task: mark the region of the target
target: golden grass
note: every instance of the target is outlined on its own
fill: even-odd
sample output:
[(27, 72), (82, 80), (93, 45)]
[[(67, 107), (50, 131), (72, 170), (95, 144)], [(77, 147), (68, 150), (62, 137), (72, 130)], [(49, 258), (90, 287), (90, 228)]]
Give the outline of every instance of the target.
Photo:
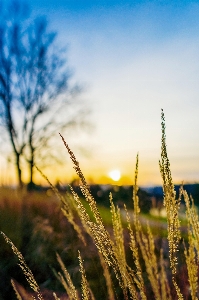
[[(76, 172), (80, 180), (80, 188), (92, 214), (90, 214), (84, 203), (75, 192), (71, 186), (70, 189), (71, 193), (64, 197), (57, 190), (40, 171), (42, 175), (49, 183), (52, 189), (60, 200), (62, 206), (61, 209), (65, 216), (72, 225), (86, 248), (88, 235), (93, 241), (97, 249), (106, 284), (107, 295), (107, 299), (112, 300), (117, 299), (117, 291), (115, 283), (117, 281), (122, 292), (123, 299), (140, 299), (144, 300), (149, 299), (165, 300), (178, 299), (198, 299), (198, 264), (199, 242), (199, 222), (197, 213), (195, 209), (193, 201), (182, 187), (180, 191), (179, 198), (177, 200), (171, 173), (167, 151), (165, 127), (165, 119), (163, 110), (161, 116), (162, 121), (161, 158), (159, 164), (163, 183), (164, 199), (164, 204), (167, 215), (167, 237), (169, 252), (169, 266), (166, 265), (164, 257), (165, 253), (163, 248), (158, 252), (155, 245), (155, 239), (149, 226), (144, 231), (140, 218), (140, 212), (137, 180), (138, 182), (138, 155), (137, 155), (135, 171), (135, 179), (133, 193), (133, 201), (134, 209), (132, 223), (129, 213), (126, 208), (126, 226), (128, 231), (129, 239), (128, 247), (131, 251), (131, 266), (127, 259), (124, 232), (124, 228), (119, 207), (115, 207), (110, 193), (110, 212), (112, 220), (112, 234), (107, 230), (95, 200), (92, 196), (88, 185), (75, 156), (62, 136), (60, 135), (73, 163)], [(79, 251), (78, 257), (79, 261), (79, 270), (81, 274), (81, 290), (76, 287), (60, 255), (56, 254), (61, 270), (56, 275), (58, 279), (62, 284), (69, 299), (74, 300), (83, 299), (87, 300), (92, 299), (99, 299), (93, 293), (86, 275), (87, 271), (82, 256)], [(19, 265), (22, 269), (30, 286), (35, 291), (35, 299), (43, 299), (42, 293), (23, 257), (10, 239), (3, 233), (1, 233), (7, 243), (11, 246), (13, 251), (19, 259)], [(186, 206), (187, 230), (187, 243), (181, 251), (180, 242), (182, 237), (179, 216), (179, 211), (182, 195), (184, 198)], [(184, 255), (189, 285), (186, 290), (190, 290), (189, 294), (184, 295), (179, 283), (180, 274), (179, 267), (179, 256)], [(21, 299), (13, 280), (12, 284), (18, 299)], [(152, 298), (148, 298), (148, 288), (149, 284), (153, 294)], [(81, 223), (77, 222), (76, 215), (78, 215)], [(54, 299), (58, 299), (55, 293), (53, 293)], [(74, 198), (72, 203), (71, 196)]]

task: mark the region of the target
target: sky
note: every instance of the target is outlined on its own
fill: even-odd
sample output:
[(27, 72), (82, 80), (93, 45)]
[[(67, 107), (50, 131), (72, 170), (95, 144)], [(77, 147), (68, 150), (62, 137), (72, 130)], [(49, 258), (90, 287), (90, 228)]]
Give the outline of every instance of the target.
[[(68, 63), (74, 72), (74, 80), (82, 84), (85, 88), (82, 97), (92, 111), (90, 118), (94, 125), (92, 132), (78, 136), (64, 136), (68, 143), (73, 146), (75, 139), (89, 152), (85, 155), (78, 151), (76, 155), (85, 176), (88, 180), (100, 183), (114, 183), (109, 174), (113, 169), (121, 172), (121, 178), (117, 184), (132, 184), (134, 180), (134, 173), (137, 152), (139, 155), (139, 174), (138, 181), (139, 185), (157, 185), (162, 183), (159, 168), (159, 164), (161, 144), (161, 107), (164, 111), (166, 120), (166, 129), (168, 152), (174, 182), (199, 182), (199, 54), (199, 1), (113, 1), (31, 0), (29, 2), (33, 15), (46, 15), (50, 28), (58, 33), (57, 41), (60, 46), (67, 46), (67, 55)], [(68, 160), (65, 165), (60, 167), (55, 165), (46, 171), (47, 177), (55, 176), (62, 181), (74, 176), (72, 166)]]

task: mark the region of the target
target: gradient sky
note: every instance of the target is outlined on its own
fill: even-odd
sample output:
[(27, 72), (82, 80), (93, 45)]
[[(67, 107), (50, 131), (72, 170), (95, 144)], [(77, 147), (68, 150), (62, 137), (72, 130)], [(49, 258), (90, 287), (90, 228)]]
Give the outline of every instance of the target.
[[(77, 155), (86, 177), (99, 182), (105, 182), (109, 171), (113, 169), (120, 169), (123, 178), (120, 183), (133, 183), (136, 154), (139, 152), (140, 161), (139, 172), (139, 185), (161, 184), (158, 162), (160, 158), (161, 137), (160, 116), (163, 107), (167, 126), (166, 130), (168, 150), (174, 182), (194, 182), (199, 181), (199, 1), (112, 1), (30, 0), (30, 4), (33, 14), (39, 14), (46, 15), (49, 21), (50, 28), (58, 32), (58, 43), (62, 46), (68, 45), (68, 62), (74, 71), (74, 79), (86, 86), (83, 96), (93, 111), (91, 117), (95, 125), (95, 129), (92, 134), (81, 137), (82, 143), (91, 153), (89, 157), (84, 157), (80, 154)], [(64, 172), (56, 167), (46, 172), (49, 177), (51, 172), (59, 172), (58, 178), (66, 178), (73, 168), (70, 164), (66, 164)], [(71, 137), (65, 137), (70, 146)]]

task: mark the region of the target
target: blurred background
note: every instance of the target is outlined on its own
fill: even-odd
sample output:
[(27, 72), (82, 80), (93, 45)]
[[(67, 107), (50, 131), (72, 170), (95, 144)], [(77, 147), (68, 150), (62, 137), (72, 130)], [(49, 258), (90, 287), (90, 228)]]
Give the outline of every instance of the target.
[[(196, 206), (199, 207), (199, 36), (199, 1), (126, 1), (112, 0), (108, 1), (52, 0), (0, 1), (0, 230), (10, 238), (25, 258), (43, 292), (47, 292), (46, 299), (51, 299), (52, 290), (64, 293), (62, 286), (57, 281), (52, 270), (60, 270), (56, 258), (55, 252), (60, 254), (72, 277), (75, 286), (80, 290), (81, 285), (77, 250), (80, 250), (86, 263), (86, 272), (90, 285), (98, 299), (107, 299), (106, 290), (102, 289), (104, 282), (103, 273), (95, 246), (89, 239), (86, 249), (72, 226), (61, 212), (60, 206), (63, 200), (57, 199), (46, 180), (35, 167), (39, 168), (58, 190), (74, 214), (74, 222), (82, 225), (67, 186), (68, 182), (79, 196), (86, 210), (93, 217), (87, 203), (82, 197), (78, 179), (63, 140), (67, 143), (76, 156), (108, 231), (112, 232), (109, 196), (112, 192), (114, 204), (120, 208), (122, 220), (126, 224), (124, 205), (128, 208), (130, 216), (133, 216), (133, 203), (132, 198), (136, 157), (139, 152), (138, 196), (141, 213), (140, 219), (144, 228), (149, 224), (155, 237), (157, 251), (164, 248), (167, 267), (169, 254), (165, 241), (167, 234), (167, 224), (163, 198), (162, 182), (159, 170), (159, 160), (161, 156), (161, 109), (164, 110), (166, 122), (167, 149), (177, 196), (179, 195), (179, 185), (184, 181), (187, 192), (193, 196)], [(17, 261), (10, 247), (2, 238), (0, 250), (0, 299), (16, 299), (9, 279), (13, 278), (24, 287), (28, 289), (23, 272), (19, 272)], [(189, 292), (188, 281), (184, 269), (185, 258), (183, 257), (179, 271), (181, 288)], [(184, 200), (182, 199), (179, 212), (183, 234), (185, 231), (186, 220)], [(125, 224), (124, 229), (125, 247), (129, 246), (129, 240)], [(122, 299), (116, 282), (114, 289), (118, 299)], [(127, 258), (132, 265), (132, 254), (127, 251)], [(146, 289), (151, 300), (150, 289), (147, 284)]]
[[(42, 177), (32, 167), (35, 163), (48, 177), (54, 183), (59, 181), (63, 184), (76, 179), (71, 163), (58, 132), (60, 132), (75, 154), (85, 176), (89, 182), (103, 184), (116, 182), (120, 185), (133, 183), (136, 156), (139, 151), (139, 185), (150, 186), (161, 184), (158, 162), (160, 158), (161, 136), (161, 107), (165, 110), (168, 151), (174, 182), (179, 183), (183, 182), (192, 183), (199, 181), (199, 141), (198, 136), (199, 120), (198, 116), (199, 108), (199, 5), (198, 1), (71, 1), (62, 0), (20, 1), (1, 1), (1, 29), (2, 33), (1, 44), (1, 113), (0, 180), (2, 185), (15, 185), (20, 182), (44, 184)], [(16, 168), (18, 155), (20, 163), (21, 179)], [(9, 117), (6, 101), (10, 102), (11, 121)]]

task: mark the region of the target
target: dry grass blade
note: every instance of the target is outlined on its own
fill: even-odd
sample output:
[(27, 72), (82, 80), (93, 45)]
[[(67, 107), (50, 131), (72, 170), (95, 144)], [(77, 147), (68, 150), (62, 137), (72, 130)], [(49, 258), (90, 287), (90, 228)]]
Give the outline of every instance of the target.
[(184, 247), (185, 247), (184, 253), (185, 253), (186, 262), (188, 273), (189, 282), (191, 291), (192, 299), (199, 299), (195, 296), (197, 295), (198, 287), (198, 271), (197, 256), (199, 253), (199, 224), (198, 215), (195, 208), (193, 199), (191, 197), (192, 203), (192, 205), (190, 205), (190, 199), (187, 193), (183, 188), (183, 186), (181, 186), (180, 192), (183, 194), (185, 202), (186, 208), (186, 215), (188, 223), (187, 227), (188, 233), (188, 250), (185, 245)]
[(119, 275), (119, 272), (113, 249), (113, 244), (108, 233), (104, 227), (97, 224), (92, 221), (85, 208), (81, 202), (78, 196), (71, 187), (70, 187), (75, 201), (77, 205), (79, 211), (79, 215), (83, 225), (85, 229), (93, 239), (96, 246), (98, 250), (103, 256), (105, 261), (108, 266), (112, 266), (115, 271), (116, 275), (120, 276)]
[(199, 256), (199, 218), (194, 203), (194, 201), (191, 196), (190, 199), (186, 191), (181, 186), (181, 193), (183, 194), (185, 202), (186, 208), (186, 215), (188, 222), (188, 229), (192, 234), (194, 238), (195, 247), (197, 251), (197, 252)]
[(104, 227), (103, 222), (95, 201), (92, 195), (91, 194), (90, 189), (82, 172), (79, 166), (79, 163), (76, 158), (74, 154), (71, 150), (61, 134), (60, 135), (65, 146), (69, 154), (74, 166), (73, 166), (82, 183), (81, 187), (80, 185), (82, 192), (89, 204), (97, 223)]
[(180, 203), (178, 199), (176, 199), (176, 194), (171, 174), (170, 168), (170, 164), (167, 153), (165, 126), (165, 119), (163, 110), (161, 116), (162, 121), (161, 126), (162, 124), (162, 133), (161, 152), (161, 156), (160, 169), (163, 181), (164, 201), (164, 205), (166, 209), (168, 225), (168, 234), (169, 250), (171, 269), (174, 276), (176, 273), (177, 256), (179, 241), (181, 237), (179, 227), (180, 229), (180, 222), (178, 216), (179, 207)]
[(124, 242), (123, 231), (120, 214), (119, 208), (117, 206), (117, 211), (113, 203), (112, 194), (110, 194), (110, 198), (111, 210), (112, 219), (114, 238), (114, 249), (117, 256), (118, 261), (120, 261), (120, 266), (121, 270), (120, 271), (121, 273), (125, 273), (126, 268), (126, 264)]
[(98, 249), (98, 251), (102, 254), (107, 265), (112, 267), (122, 289), (125, 297), (126, 297), (128, 288), (133, 299), (137, 299), (137, 295), (132, 279), (130, 275), (127, 271), (127, 267), (125, 265), (125, 272), (123, 272), (124, 268), (121, 263), (115, 250), (115, 247), (111, 239), (109, 234), (105, 228), (104, 224), (96, 204), (95, 200), (91, 194), (89, 187), (87, 184), (83, 174), (79, 166), (79, 164), (75, 156), (64, 139), (61, 134), (60, 135), (69, 154), (74, 166), (74, 168), (82, 183), (80, 187), (83, 195), (84, 195), (89, 205), (95, 219), (96, 223), (91, 221), (86, 211), (78, 197), (72, 190), (72, 192), (78, 207), (80, 211), (82, 221), (86, 224), (89, 233), (93, 239), (95, 244)]
[(44, 179), (47, 181), (50, 186), (52, 190), (60, 201), (62, 205), (62, 207), (61, 209), (64, 215), (71, 224), (77, 233), (79, 238), (81, 239), (85, 246), (86, 246), (86, 242), (82, 232), (81, 228), (76, 222), (74, 216), (73, 210), (70, 205), (64, 197), (59, 193), (58, 189), (54, 186), (53, 185), (49, 180), (47, 176), (36, 166), (35, 166), (36, 168)]
[(172, 280), (176, 290), (179, 300), (183, 299), (183, 297), (178, 286), (176, 282), (175, 276), (177, 272), (176, 265), (177, 265), (178, 249), (179, 241), (181, 237), (180, 230), (180, 223), (178, 215), (180, 203), (180, 198), (176, 200), (176, 194), (171, 174), (170, 168), (170, 164), (167, 153), (166, 136), (165, 130), (166, 128), (165, 123), (165, 119), (163, 110), (162, 109), (161, 118), (162, 122), (161, 123), (162, 128), (161, 149), (161, 161), (159, 162), (160, 170), (163, 182), (164, 200), (164, 205), (166, 209), (168, 226), (168, 233), (169, 253), (170, 263), (172, 274), (173, 275)]
[(60, 273), (58, 273), (58, 277), (60, 281), (65, 289), (68, 295), (70, 300), (78, 300), (79, 298), (77, 292), (73, 283), (71, 279), (70, 275), (67, 270), (60, 256), (57, 253), (57, 261), (59, 262), (61, 269), (63, 273), (63, 275)]
[(18, 300), (23, 300), (17, 289), (17, 288), (13, 279), (11, 279), (11, 283), (16, 295), (17, 299)]
[[(144, 234), (139, 220), (140, 207), (139, 206), (139, 198), (137, 194), (138, 190), (138, 184), (137, 186), (138, 176), (138, 168), (139, 158), (137, 154), (136, 160), (135, 177), (133, 189), (133, 193), (134, 215), (134, 223), (136, 234), (136, 239), (139, 245), (143, 258), (145, 262), (146, 269), (148, 276), (150, 282), (156, 299), (161, 300), (162, 298), (160, 290), (159, 278), (157, 260), (155, 253), (154, 239), (151, 232), (149, 225), (147, 227), (147, 235)], [(141, 274), (141, 267), (140, 269), (138, 254), (136, 248), (134, 249), (136, 243), (130, 225), (128, 225), (130, 231), (131, 243), (131, 249), (135, 258), (135, 261), (139, 276), (139, 288), (143, 298), (145, 297), (144, 286), (143, 280)], [(130, 224), (130, 222), (127, 217), (128, 224)]]
[(111, 210), (113, 229), (114, 237), (114, 251), (116, 255), (118, 264), (119, 265), (120, 273), (122, 276), (123, 281), (122, 286), (124, 294), (124, 298), (127, 299), (127, 288), (130, 288), (129, 289), (134, 296), (136, 296), (136, 289), (132, 280), (131, 277), (128, 272), (126, 258), (124, 244), (123, 230), (121, 221), (120, 212), (119, 208), (117, 206), (117, 211), (113, 203), (112, 196), (112, 194), (110, 194), (110, 198)]
[(138, 288), (140, 292), (140, 295), (142, 300), (147, 300), (144, 285), (144, 279), (143, 281), (142, 271), (139, 258), (139, 254), (137, 245), (133, 231), (132, 226), (131, 228), (130, 218), (127, 210), (125, 206), (126, 213), (126, 217), (128, 226), (128, 228), (130, 236), (130, 248), (132, 252), (136, 270), (135, 274), (133, 271), (132, 276), (132, 277)]
[(107, 265), (104, 259), (102, 254), (99, 252), (98, 252), (100, 260), (101, 265), (103, 269), (103, 274), (105, 278), (107, 287), (107, 291), (108, 299), (110, 300), (114, 300), (115, 298), (113, 288), (111, 277), (108, 266)]
[(96, 223), (91, 221), (91, 220), (80, 200), (78, 196), (70, 186), (71, 191), (76, 202), (82, 222), (84, 225), (87, 232), (91, 235), (98, 250), (103, 256), (107, 266), (112, 266), (113, 269), (122, 289), (124, 289), (124, 286), (121, 274), (120, 275), (120, 270), (115, 251), (113, 250), (114, 246), (109, 234), (105, 228), (104, 224), (94, 199), (87, 184), (83, 174), (79, 166), (79, 164), (75, 156), (65, 141), (61, 134), (60, 135), (69, 154), (74, 165), (74, 168), (82, 183), (80, 187), (82, 192), (86, 199), (89, 204), (91, 210), (96, 221)]
[(160, 268), (161, 266), (160, 275), (160, 280), (161, 292), (162, 300), (172, 300), (169, 284), (168, 282), (166, 273), (164, 264), (163, 255), (163, 251), (161, 248), (160, 255)]
[(155, 250), (154, 241), (152, 234), (148, 225), (147, 228), (148, 233), (146, 236), (141, 230), (137, 235), (137, 240), (141, 250), (142, 256), (144, 260), (149, 280), (156, 299), (158, 300), (162, 300), (162, 297), (160, 291), (159, 279), (158, 270), (157, 259), (154, 250)]
[(22, 254), (19, 251), (8, 237), (2, 232), (0, 232), (1, 234), (4, 238), (6, 242), (10, 245), (12, 249), (14, 254), (18, 257), (19, 263), (19, 265), (23, 272), (25, 276), (27, 281), (32, 289), (36, 294), (37, 295), (37, 299), (42, 300), (43, 300), (42, 293), (41, 295), (40, 289), (31, 271), (27, 265)]
[(53, 293), (53, 294), (55, 300), (60, 300), (60, 298), (57, 298), (59, 297), (55, 294), (57, 293)]
[(80, 271), (82, 276), (81, 284), (82, 290), (82, 299), (85, 300), (94, 300), (93, 294), (92, 294), (90, 289), (89, 286), (86, 276), (85, 270), (83, 266), (83, 262), (79, 251), (78, 259), (79, 258)]
[(137, 153), (136, 160), (135, 176), (134, 178), (133, 195), (134, 214), (135, 222), (136, 229), (140, 230), (139, 229), (139, 225), (138, 218), (140, 211), (139, 202), (139, 198), (137, 194), (138, 190), (138, 184), (137, 186), (138, 176), (138, 169), (139, 157)]
[(184, 250), (185, 255), (189, 281), (192, 299), (194, 300), (198, 299), (196, 295), (197, 295), (198, 287), (198, 266), (196, 257), (196, 253), (194, 244), (194, 240), (191, 232), (189, 229), (188, 234), (189, 247), (188, 250), (185, 246), (185, 252)]

